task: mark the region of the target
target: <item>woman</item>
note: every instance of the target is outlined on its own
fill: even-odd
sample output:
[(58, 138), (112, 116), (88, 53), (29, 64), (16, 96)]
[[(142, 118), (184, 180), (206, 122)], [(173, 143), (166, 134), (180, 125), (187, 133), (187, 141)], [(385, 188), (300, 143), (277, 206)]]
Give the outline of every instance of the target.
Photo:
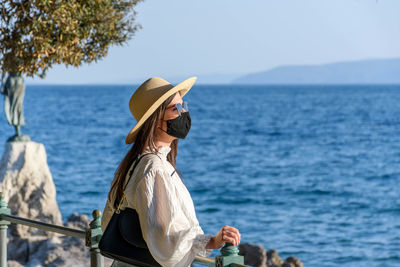
[[(237, 246), (240, 242), (240, 232), (235, 228), (225, 225), (215, 236), (208, 234), (204, 234), (197, 220), (192, 200), (187, 189), (181, 180), (175, 167), (179, 139), (185, 138), (190, 128), (190, 118), (187, 105), (181, 98), (190, 90), (196, 80), (194, 76), (174, 86), (161, 78), (155, 77), (144, 82), (133, 94), (129, 103), (130, 111), (138, 122), (126, 138), (126, 143), (133, 145), (120, 164), (116, 171), (108, 197), (102, 220), (103, 232), (114, 211), (121, 202), (120, 209), (128, 207), (136, 210), (139, 216), (143, 237), (154, 259), (162, 266), (189, 266), (197, 255), (207, 256), (214, 249), (219, 249), (226, 241)], [(143, 156), (132, 172), (133, 163), (139, 156)]]

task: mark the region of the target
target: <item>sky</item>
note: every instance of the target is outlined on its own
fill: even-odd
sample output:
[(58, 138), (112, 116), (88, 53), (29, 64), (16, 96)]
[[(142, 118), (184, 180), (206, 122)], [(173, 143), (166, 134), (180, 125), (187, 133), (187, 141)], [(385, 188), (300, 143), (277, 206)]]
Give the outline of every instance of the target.
[(357, 60), (388, 58), (400, 58), (400, 0), (254, 0), (248, 1), (226, 0), (145, 0), (137, 5), (137, 22), (143, 26), (126, 45), (110, 48), (107, 57), (96, 63), (75, 67), (54, 66), (48, 73), (45, 79), (27, 79), (27, 84), (125, 84), (140, 83), (153, 76), (163, 77), (174, 84), (186, 78), (193, 76), (199, 77), (198, 83), (225, 83), (239, 76), (254, 72), (264, 71), (281, 65), (308, 65)]

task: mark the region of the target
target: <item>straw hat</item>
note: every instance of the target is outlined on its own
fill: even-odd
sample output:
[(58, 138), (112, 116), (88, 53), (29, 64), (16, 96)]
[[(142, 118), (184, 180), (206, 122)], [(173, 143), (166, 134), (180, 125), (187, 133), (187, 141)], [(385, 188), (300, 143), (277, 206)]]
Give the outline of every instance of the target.
[(174, 86), (165, 80), (159, 77), (154, 77), (145, 81), (133, 94), (130, 99), (129, 104), (129, 108), (137, 123), (129, 133), (125, 139), (126, 144), (130, 144), (134, 142), (137, 134), (141, 127), (144, 123), (163, 102), (169, 97), (179, 91), (182, 98), (187, 93), (195, 82), (197, 78), (196, 77), (192, 77)]

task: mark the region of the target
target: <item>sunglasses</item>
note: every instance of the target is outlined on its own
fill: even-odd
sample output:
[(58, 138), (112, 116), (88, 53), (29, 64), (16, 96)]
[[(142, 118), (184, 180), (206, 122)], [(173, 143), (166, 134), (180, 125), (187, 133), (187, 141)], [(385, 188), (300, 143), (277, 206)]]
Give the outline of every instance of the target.
[(178, 110), (179, 116), (183, 113), (184, 113), (183, 111), (184, 109), (186, 113), (187, 112), (189, 111), (188, 104), (187, 102), (183, 101), (182, 104), (180, 103), (175, 104), (175, 105), (168, 108), (166, 109), (176, 108), (177, 112)]

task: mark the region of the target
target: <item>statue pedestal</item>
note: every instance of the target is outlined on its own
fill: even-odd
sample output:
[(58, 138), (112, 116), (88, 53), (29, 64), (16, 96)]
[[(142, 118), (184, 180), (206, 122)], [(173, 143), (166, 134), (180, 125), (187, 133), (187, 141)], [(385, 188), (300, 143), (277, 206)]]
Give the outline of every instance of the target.
[(13, 136), (9, 138), (8, 138), (7, 142), (27, 142), (31, 141), (30, 137), (27, 135), (15, 135)]
[[(0, 164), (0, 188), (11, 211), (11, 214), (22, 217), (54, 224), (62, 225), (61, 215), (56, 200), (56, 189), (47, 162), (47, 157), (44, 145), (36, 142), (29, 141), (27, 142), (6, 142), (5, 149)], [(53, 236), (53, 234), (39, 229), (29, 228), (25, 226), (12, 224), (10, 227), (10, 233), (12, 237), (25, 238), (32, 238), (33, 236), (48, 237)]]

